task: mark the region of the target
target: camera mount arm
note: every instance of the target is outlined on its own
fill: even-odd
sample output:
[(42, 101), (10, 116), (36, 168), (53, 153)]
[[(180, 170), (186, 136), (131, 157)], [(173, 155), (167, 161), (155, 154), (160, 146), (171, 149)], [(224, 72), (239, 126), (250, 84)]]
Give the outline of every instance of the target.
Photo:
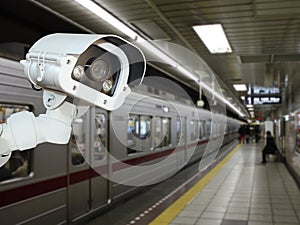
[(0, 124), (0, 167), (4, 165), (9, 159), (12, 151), (17, 150), (27, 150), (36, 147), (38, 144), (46, 142), (60, 144), (64, 144), (68, 143), (71, 133), (71, 124), (77, 110), (75, 105), (66, 101), (65, 100), (64, 95), (48, 91), (44, 91), (44, 104), (47, 110), (45, 114), (41, 114), (36, 118), (32, 112), (26, 111), (15, 113), (10, 116), (5, 124)]

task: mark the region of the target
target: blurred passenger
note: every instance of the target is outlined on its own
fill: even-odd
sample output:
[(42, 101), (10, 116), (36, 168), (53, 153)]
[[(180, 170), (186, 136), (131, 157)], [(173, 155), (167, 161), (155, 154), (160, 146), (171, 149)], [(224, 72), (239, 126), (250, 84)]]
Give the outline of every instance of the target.
[(259, 125), (255, 125), (254, 131), (255, 137), (255, 141), (257, 144), (260, 139), (260, 129)]
[(239, 143), (245, 143), (245, 129), (244, 125), (241, 125), (238, 131), (239, 133)]
[(245, 135), (246, 143), (249, 144), (250, 136), (250, 125), (248, 124), (249, 125), (245, 125)]
[(279, 151), (276, 145), (274, 137), (272, 136), (270, 131), (267, 131), (266, 134), (267, 135), (266, 138), (266, 144), (263, 150), (262, 151), (262, 162), (260, 163), (265, 163), (267, 162), (266, 159), (267, 154), (274, 154), (278, 152), (279, 152)]

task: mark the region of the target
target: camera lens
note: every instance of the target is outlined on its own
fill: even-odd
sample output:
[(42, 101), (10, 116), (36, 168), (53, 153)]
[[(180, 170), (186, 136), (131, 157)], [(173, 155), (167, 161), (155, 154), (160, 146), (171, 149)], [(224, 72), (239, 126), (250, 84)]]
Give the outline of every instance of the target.
[(98, 82), (102, 82), (107, 79), (109, 78), (110, 74), (110, 67), (108, 63), (103, 59), (99, 58), (99, 59), (94, 60), (90, 67), (90, 74), (93, 80), (97, 81)]

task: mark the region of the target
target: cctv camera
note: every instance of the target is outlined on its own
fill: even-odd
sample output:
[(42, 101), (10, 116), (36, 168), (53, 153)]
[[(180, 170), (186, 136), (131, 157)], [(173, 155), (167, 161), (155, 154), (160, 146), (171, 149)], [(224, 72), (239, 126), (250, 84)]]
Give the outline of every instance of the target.
[(26, 56), (26, 60), (20, 61), (24, 66), (25, 73), (32, 84), (43, 89), (43, 101), (44, 105), (47, 109), (46, 114), (42, 114), (37, 117), (32, 113), (24, 111), (16, 113), (10, 116), (5, 124), (0, 124), (0, 167), (5, 164), (11, 155), (11, 152), (18, 149), (23, 150), (33, 148), (38, 144), (46, 142), (60, 144), (64, 144), (68, 143), (71, 133), (71, 124), (74, 117), (84, 112), (88, 105), (94, 105), (107, 110), (113, 110), (119, 107), (124, 102), (125, 98), (130, 92), (130, 83), (138, 78), (141, 83), (145, 72), (146, 64), (144, 55), (139, 49), (120, 37), (112, 35), (57, 34), (53, 34), (44, 37), (37, 41), (30, 49)]
[(25, 73), (34, 86), (38, 86), (46, 90), (55, 91), (68, 96), (74, 99), (75, 98), (88, 105), (92, 104), (107, 110), (113, 110), (117, 108), (124, 102), (125, 98), (130, 92), (129, 83), (137, 79), (142, 80), (145, 72), (146, 64), (145, 58), (143, 54), (139, 49), (120, 37), (112, 35), (78, 34), (53, 34), (44, 37), (37, 41), (30, 49), (23, 63), (25, 67)]

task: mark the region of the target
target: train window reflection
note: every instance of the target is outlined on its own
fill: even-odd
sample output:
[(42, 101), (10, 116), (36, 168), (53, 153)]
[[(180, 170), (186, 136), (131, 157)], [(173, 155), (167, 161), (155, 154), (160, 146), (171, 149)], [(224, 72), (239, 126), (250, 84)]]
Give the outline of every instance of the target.
[(140, 116), (140, 150), (143, 151), (147, 151), (151, 150), (151, 142), (152, 144), (151, 137), (151, 117), (149, 116)]
[(206, 137), (209, 138), (211, 133), (212, 126), (210, 125), (212, 124), (211, 120), (208, 120), (206, 123)]
[(150, 116), (138, 115), (130, 114), (128, 119), (127, 138), (127, 143), (128, 147), (127, 151), (129, 155), (130, 154), (140, 152), (148, 151), (152, 149), (151, 142), (152, 144), (151, 133), (151, 118)]
[(149, 138), (151, 135), (151, 118), (148, 116), (140, 116), (140, 139), (144, 140), (145, 139)]
[(162, 124), (163, 132), (163, 136), (162, 147), (167, 146), (169, 146), (171, 143), (170, 132), (171, 134), (170, 119), (168, 118), (162, 118)]
[(190, 125), (191, 123), (191, 141), (193, 141), (197, 140), (197, 139), (199, 136), (198, 131), (199, 133), (198, 122), (197, 120), (191, 120)]
[(177, 120), (177, 144), (184, 145), (186, 141), (186, 117), (178, 117)]
[(94, 149), (94, 161), (98, 161), (102, 160), (105, 156), (106, 137), (106, 118), (104, 114), (100, 113), (95, 115), (95, 125), (96, 123), (95, 130)]
[[(12, 179), (14, 178), (27, 177), (31, 174), (32, 174), (32, 148), (31, 150), (21, 151), (13, 151), (11, 157), (7, 163), (1, 167), (0, 168), (0, 182)], [(33, 111), (33, 107), (26, 105), (4, 104), (0, 104), (0, 123), (4, 123), (8, 120), (7, 119), (11, 114), (23, 111)]]
[[(162, 147), (166, 147), (171, 145), (171, 125), (170, 118), (155, 117), (153, 118), (154, 136), (154, 149), (160, 148)], [(180, 137), (180, 132), (179, 134), (179, 139)], [(177, 133), (178, 135), (178, 130)]]
[(151, 151), (155, 149), (171, 145), (171, 119), (163, 117), (154, 117), (143, 115), (138, 115), (130, 114), (128, 119), (127, 138), (127, 154), (131, 154), (140, 152)]
[(162, 140), (162, 129), (161, 118), (159, 117), (154, 117), (153, 119), (154, 135), (154, 148), (157, 148), (161, 146)]
[(176, 127), (176, 136), (177, 142), (176, 143), (178, 144), (180, 140), (181, 134), (181, 121), (180, 117), (177, 118)]
[(203, 120), (199, 121), (199, 138), (201, 139), (206, 137), (205, 130), (205, 122), (206, 121)]
[(128, 154), (131, 153), (135, 152), (135, 148), (136, 149), (138, 144), (137, 141), (136, 136), (139, 135), (139, 120), (138, 115), (133, 115), (131, 114), (128, 119), (127, 136), (127, 140)]
[(73, 131), (71, 139), (71, 157), (72, 163), (74, 166), (83, 164), (85, 163), (86, 145), (86, 125), (85, 127), (86, 122), (86, 118), (83, 116), (78, 118), (77, 118), (73, 121), (72, 125)]

